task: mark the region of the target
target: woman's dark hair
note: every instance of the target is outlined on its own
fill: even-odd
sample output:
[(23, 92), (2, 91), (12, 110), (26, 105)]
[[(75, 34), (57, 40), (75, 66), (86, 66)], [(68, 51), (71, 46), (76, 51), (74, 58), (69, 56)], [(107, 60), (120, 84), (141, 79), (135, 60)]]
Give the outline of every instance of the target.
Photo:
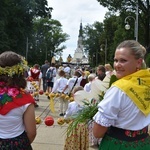
[[(5, 82), (8, 87), (12, 87), (23, 88), (23, 90), (26, 86), (26, 81), (23, 73), (21, 74), (17, 73), (19, 74), (15, 74), (11, 76), (7, 74), (1, 74), (0, 77), (0, 82)], [(22, 56), (21, 56), (14, 52), (10, 51), (5, 51), (7, 52), (2, 52), (4, 53), (0, 54), (0, 67), (4, 68), (7, 67), (11, 67), (18, 64), (22, 62)]]

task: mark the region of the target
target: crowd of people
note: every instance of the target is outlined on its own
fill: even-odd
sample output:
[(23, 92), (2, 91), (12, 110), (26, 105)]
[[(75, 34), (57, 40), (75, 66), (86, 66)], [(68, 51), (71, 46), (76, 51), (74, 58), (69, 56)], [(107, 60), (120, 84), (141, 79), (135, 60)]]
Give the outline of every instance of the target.
[[(148, 133), (148, 127), (150, 123), (150, 100), (149, 96), (150, 74), (149, 70), (146, 66), (144, 59), (146, 52), (145, 48), (136, 41), (132, 40), (127, 40), (119, 44), (116, 49), (114, 56), (114, 61), (113, 66), (110, 64), (100, 65), (96, 67), (95, 72), (84, 66), (75, 68), (72, 68), (68, 65), (56, 67), (54, 63), (50, 63), (46, 60), (42, 67), (37, 64), (30, 68), (29, 69), (23, 57), (11, 51), (0, 54), (0, 120), (1, 118), (0, 127), (0, 149), (10, 149), (14, 150), (19, 148), (23, 150), (32, 150), (31, 144), (36, 136), (36, 128), (34, 107), (38, 107), (39, 95), (39, 91), (42, 90), (46, 93), (48, 93), (48, 100), (50, 93), (55, 93), (75, 96), (74, 95), (82, 91), (89, 93), (93, 90), (92, 86), (95, 80), (98, 80), (102, 82), (109, 81), (112, 75), (115, 75), (117, 79), (105, 92), (103, 99), (97, 106), (98, 110), (89, 124), (78, 124), (77, 128), (74, 130), (72, 135), (68, 136), (68, 134), (64, 146), (64, 150), (88, 150), (90, 145), (96, 145), (99, 150), (110, 150), (108, 149), (117, 150), (115, 149), (122, 150), (150, 150), (150, 137)], [(76, 101), (72, 102), (60, 96), (56, 98), (60, 102), (59, 112), (59, 116), (66, 118), (64, 119), (70, 118), (75, 119), (75, 116), (85, 108)], [(77, 138), (73, 138), (75, 134)]]

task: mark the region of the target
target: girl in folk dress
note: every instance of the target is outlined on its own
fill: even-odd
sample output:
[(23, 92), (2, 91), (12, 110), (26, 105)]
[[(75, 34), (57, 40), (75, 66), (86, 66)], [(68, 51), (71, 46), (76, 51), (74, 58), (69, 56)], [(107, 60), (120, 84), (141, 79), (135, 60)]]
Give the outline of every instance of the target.
[[(75, 129), (74, 129), (70, 135), (67, 135), (65, 142), (64, 150), (88, 150), (89, 148), (89, 137), (88, 126), (83, 123), (79, 123)], [(81, 109), (82, 111), (82, 107), (79, 104), (74, 101), (69, 103), (68, 108), (66, 112), (66, 115), (63, 117), (66, 119), (72, 119), (72, 116), (75, 116)], [(74, 94), (78, 91), (80, 90), (84, 90), (82, 86), (77, 86), (79, 87), (75, 87), (73, 92)]]
[[(40, 90), (41, 85), (42, 73), (39, 68), (39, 66), (40, 65), (36, 64), (33, 66), (34, 67), (30, 69), (28, 73), (28, 77), (27, 88), (30, 93), (34, 95), (33, 96), (35, 100), (35, 101), (39, 101), (39, 95), (38, 91)], [(38, 106), (35, 102), (35, 107), (39, 107)], [(32, 79), (30, 80), (28, 80), (28, 79)], [(33, 84), (34, 83), (36, 84)]]
[(34, 106), (34, 100), (32, 96), (28, 93), (25, 91), (26, 85), (26, 81), (24, 75), (24, 73), (27, 67), (26, 65), (26, 61), (19, 55), (11, 51), (7, 51), (1, 54), (0, 55), (0, 150), (32, 150), (31, 144), (33, 141), (36, 135), (35, 113)]

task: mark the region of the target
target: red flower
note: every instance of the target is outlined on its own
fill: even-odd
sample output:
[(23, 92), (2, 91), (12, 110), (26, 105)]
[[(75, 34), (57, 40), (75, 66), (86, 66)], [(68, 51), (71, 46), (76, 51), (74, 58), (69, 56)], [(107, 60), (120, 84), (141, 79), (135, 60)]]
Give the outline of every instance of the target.
[(0, 82), (0, 86), (4, 86), (5, 84), (5, 82)]
[(6, 93), (7, 93), (7, 88), (4, 88), (0, 87), (0, 95), (2, 95)]
[(137, 133), (139, 136), (141, 134), (140, 130), (138, 130)]
[(132, 133), (132, 137), (136, 137), (137, 134), (136, 131)]
[(8, 88), (8, 95), (14, 97), (15, 97), (19, 94), (19, 90), (16, 88)]
[(126, 136), (130, 136), (130, 131), (126, 130), (125, 133)]
[(146, 140), (142, 139), (140, 140), (143, 142)]

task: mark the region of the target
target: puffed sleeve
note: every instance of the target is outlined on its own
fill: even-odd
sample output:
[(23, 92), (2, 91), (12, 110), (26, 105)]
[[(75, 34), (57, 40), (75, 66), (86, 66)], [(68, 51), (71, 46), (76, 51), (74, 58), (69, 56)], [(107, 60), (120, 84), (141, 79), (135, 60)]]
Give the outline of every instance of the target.
[(105, 95), (103, 100), (98, 104), (98, 111), (93, 118), (93, 119), (96, 123), (106, 127), (114, 126), (115, 124), (115, 122), (118, 118), (118, 112), (120, 111), (121, 107), (121, 100), (124, 95), (122, 91), (116, 87), (110, 87), (112, 88), (108, 89)]

